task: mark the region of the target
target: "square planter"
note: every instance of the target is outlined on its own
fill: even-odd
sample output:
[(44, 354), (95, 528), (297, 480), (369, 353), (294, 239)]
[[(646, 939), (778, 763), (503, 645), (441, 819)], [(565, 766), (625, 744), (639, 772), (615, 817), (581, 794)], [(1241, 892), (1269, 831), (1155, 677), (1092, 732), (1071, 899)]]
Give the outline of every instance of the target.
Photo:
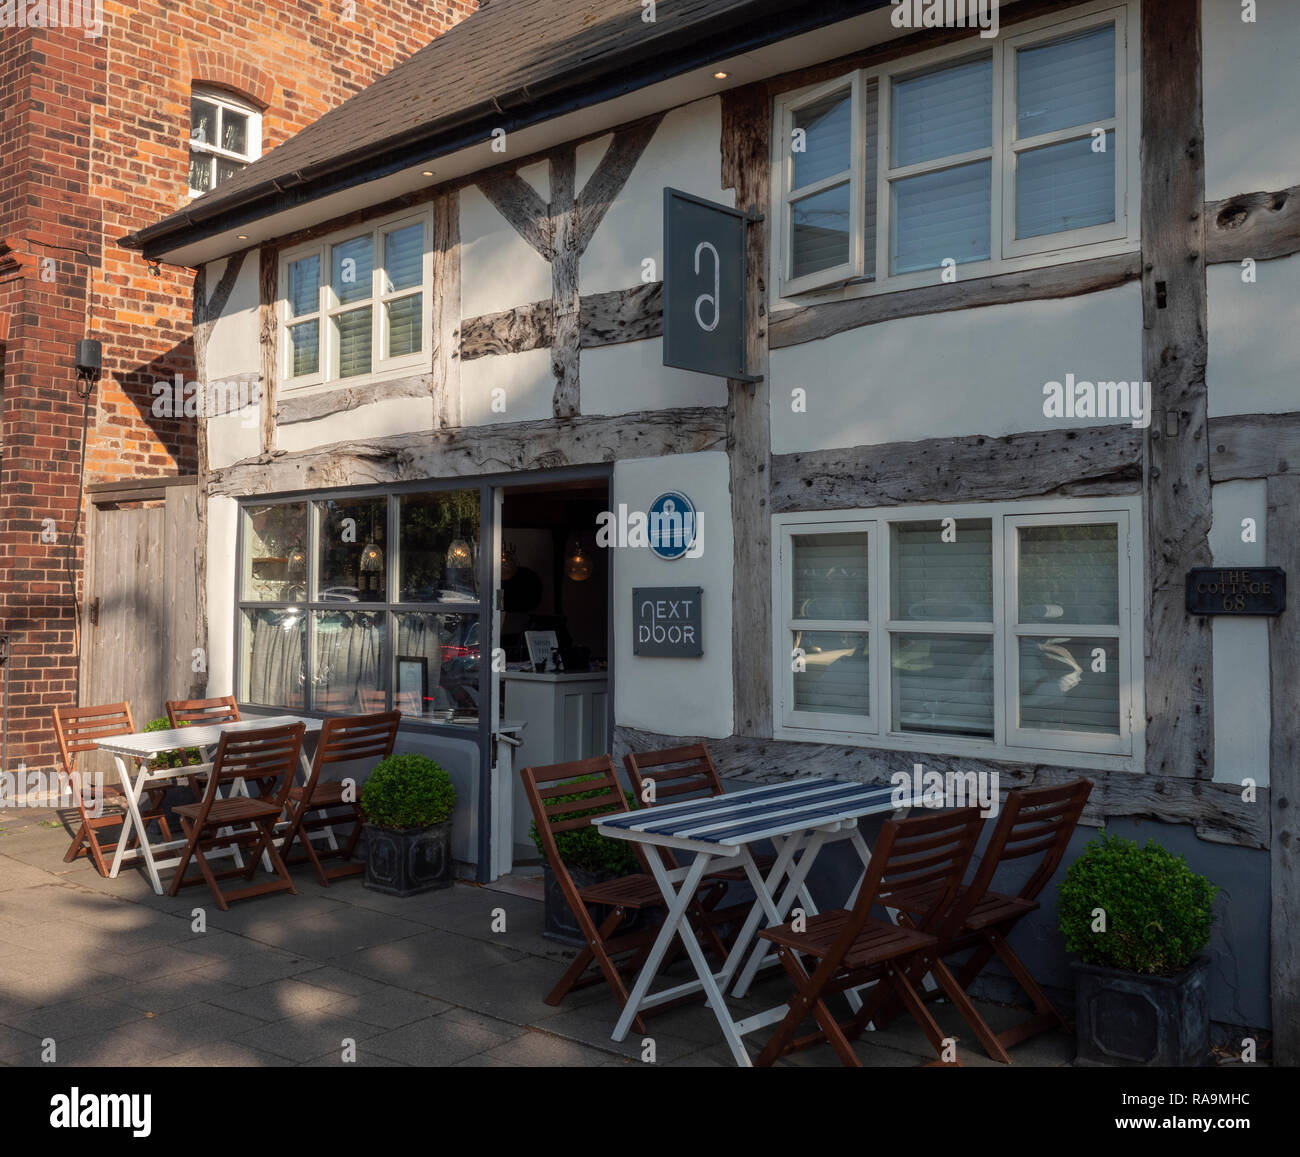
[[(551, 868), (547, 865), (544, 869), (544, 937), (555, 942), (579, 949), (586, 947), (586, 940)], [(618, 937), (646, 928), (655, 911), (639, 910), (628, 914), (613, 935)], [(578, 890), (615, 877), (608, 873), (596, 873), (571, 869), (569, 875)], [(598, 929), (612, 910), (605, 906), (594, 906), (588, 909)]]
[(1077, 1064), (1085, 1065), (1169, 1067), (1199, 1067), (1209, 1060), (1209, 1018), (1206, 986), (1209, 958), (1201, 955), (1180, 976), (1163, 977), (1074, 962), (1076, 981), (1076, 1010)]
[(436, 889), (450, 887), (453, 882), (450, 842), (451, 820), (425, 828), (395, 829), (368, 823), (364, 824), (367, 853), (364, 887), (384, 893), (405, 897)]

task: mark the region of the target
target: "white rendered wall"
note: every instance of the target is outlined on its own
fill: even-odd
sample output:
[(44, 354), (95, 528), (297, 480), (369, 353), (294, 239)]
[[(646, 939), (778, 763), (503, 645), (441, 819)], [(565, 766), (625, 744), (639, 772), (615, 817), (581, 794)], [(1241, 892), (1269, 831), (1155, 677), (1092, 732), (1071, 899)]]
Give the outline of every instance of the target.
[[(1134, 381), (1142, 378), (1140, 288), (1136, 283), (1076, 297), (967, 309), (887, 321), (770, 352), (773, 452), (778, 453), (980, 434), (999, 436), (1022, 431), (1102, 424), (1095, 418), (1046, 418), (1043, 412), (1043, 385), (1073, 372), (1077, 380)], [(807, 390), (807, 413), (792, 411), (792, 392), (797, 386)]]
[[(225, 307), (210, 329), (206, 351), (205, 373), (209, 381), (243, 378), (257, 379), (261, 373), (259, 322), (260, 293), (258, 253), (254, 251), (246, 254)], [(206, 268), (206, 286), (209, 296), (220, 280), (228, 264), (226, 259), (208, 264)]]
[[(1260, 786), (1268, 785), (1271, 714), (1268, 618), (1213, 616), (1213, 719), (1215, 736), (1214, 781), (1239, 783), (1250, 777)], [(1266, 506), (1266, 484), (1262, 479), (1221, 483), (1212, 487), (1213, 518), (1210, 538), (1213, 566), (1264, 566), (1268, 560), (1265, 540)], [(1255, 519), (1255, 543), (1242, 542), (1243, 520)]]
[(582, 350), (580, 372), (582, 414), (613, 415), (644, 410), (684, 407), (723, 406), (728, 402), (726, 379), (663, 367), (661, 338)]
[(1254, 23), (1244, 22), (1242, 0), (1202, 0), (1202, 69), (1206, 199), (1215, 200), (1242, 193), (1281, 190), (1300, 182), (1300, 52), (1300, 6), (1292, 0), (1257, 0)]
[[(663, 188), (672, 187), (734, 208), (734, 190), (721, 190), (721, 98), (709, 98), (670, 111), (664, 118), (627, 181), (607, 211), (580, 263), (580, 285), (583, 295), (630, 288), (642, 282), (642, 261), (650, 257), (655, 263), (656, 279), (662, 278)], [(596, 166), (611, 138), (604, 136), (577, 148), (579, 190)]]
[[(703, 514), (704, 549), (698, 559), (661, 560), (645, 548), (613, 549), (614, 594), (611, 609), (615, 635), (615, 720), (618, 724), (673, 735), (731, 736), (733, 729), (732, 660), (732, 581), (733, 555), (728, 458), (721, 451), (615, 463), (611, 492), (611, 510), (625, 503), (630, 510), (647, 511), (655, 498), (668, 489), (682, 491)], [(647, 586), (698, 586), (702, 588), (703, 654), (699, 659), (635, 657), (632, 632), (632, 589)]]
[[(525, 241), (477, 188), (470, 184), (460, 194), (460, 215), (462, 315), (467, 318), (497, 312), (541, 300), (549, 300), (552, 295), (551, 265)], [(535, 178), (530, 183), (537, 187), (537, 166), (530, 166), (519, 174)], [(540, 194), (545, 201), (549, 196), (544, 179)], [(543, 180), (546, 165), (541, 167)]]
[(1300, 411), (1300, 375), (1297, 371), (1295, 336), (1300, 333), (1300, 254), (1256, 263), (1254, 283), (1243, 282), (1243, 268), (1238, 264), (1211, 265), (1206, 269), (1208, 338), (1207, 384), (1209, 416)]

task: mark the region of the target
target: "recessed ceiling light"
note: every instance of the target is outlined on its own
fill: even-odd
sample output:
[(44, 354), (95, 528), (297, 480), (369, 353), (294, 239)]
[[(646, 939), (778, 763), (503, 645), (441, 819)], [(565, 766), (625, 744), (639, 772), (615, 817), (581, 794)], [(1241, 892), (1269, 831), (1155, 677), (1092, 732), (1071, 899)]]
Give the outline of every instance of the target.
[(421, 173), (425, 176), (430, 177), (434, 175), (432, 170), (426, 170)]
[(729, 75), (726, 71), (718, 71), (713, 74), (715, 79), (727, 79)]
[(244, 240), (248, 239), (247, 235), (239, 234), (236, 239)]

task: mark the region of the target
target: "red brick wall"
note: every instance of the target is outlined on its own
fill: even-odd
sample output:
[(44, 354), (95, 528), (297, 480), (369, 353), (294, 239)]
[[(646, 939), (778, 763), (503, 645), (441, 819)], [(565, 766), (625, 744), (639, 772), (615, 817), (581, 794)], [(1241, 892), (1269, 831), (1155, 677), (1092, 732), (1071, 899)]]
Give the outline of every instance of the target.
[[(91, 407), (84, 481), (192, 473), (196, 466), (193, 423), (152, 417), (153, 382), (193, 376), (190, 337), (192, 271), (166, 267), (152, 275), (141, 257), (117, 246), (117, 240), (186, 204), (191, 84), (223, 86), (261, 106), (263, 153), (358, 91), (478, 6), (476, 0), (331, 0), (323, 4), (288, 0), (216, 0), (211, 4), (106, 1), (104, 36), (90, 39), (81, 29), (0, 30), (0, 243), (0, 314), (7, 317), (0, 403), (0, 632), (11, 635), (8, 751), (10, 766), (46, 767), (53, 755), (49, 707), (73, 701), (77, 665), (76, 602), (67, 574), (80, 579), (80, 533), (72, 551), (83, 409), (71, 370), (76, 340), (92, 334), (104, 344), (104, 368)], [(57, 542), (41, 542), (43, 519), (54, 519)], [(54, 281), (41, 280), (42, 260), (53, 257)]]

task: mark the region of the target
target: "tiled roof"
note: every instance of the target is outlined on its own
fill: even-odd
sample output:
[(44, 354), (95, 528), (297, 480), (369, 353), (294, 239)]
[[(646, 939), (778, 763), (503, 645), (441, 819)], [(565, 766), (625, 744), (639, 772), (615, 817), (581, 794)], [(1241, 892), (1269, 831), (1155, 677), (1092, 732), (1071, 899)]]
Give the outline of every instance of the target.
[(719, 56), (773, 41), (794, 21), (811, 27), (884, 5), (882, 0), (655, 0), (653, 23), (643, 19), (642, 0), (485, 0), (481, 8), (371, 85), (187, 207), (128, 239), (128, 245), (154, 247), (166, 235), (173, 237), (192, 226), (286, 191), (298, 202), (318, 195), (309, 188), (347, 165), (364, 165), (368, 173), (378, 173), (386, 163), (411, 165), (410, 149), (428, 142), (427, 160), (472, 142), (454, 139), (456, 132), (476, 132), (485, 140), (494, 119), (508, 127), (525, 114), (531, 124), (676, 74), (699, 63), (691, 58), (704, 46), (717, 47)]

